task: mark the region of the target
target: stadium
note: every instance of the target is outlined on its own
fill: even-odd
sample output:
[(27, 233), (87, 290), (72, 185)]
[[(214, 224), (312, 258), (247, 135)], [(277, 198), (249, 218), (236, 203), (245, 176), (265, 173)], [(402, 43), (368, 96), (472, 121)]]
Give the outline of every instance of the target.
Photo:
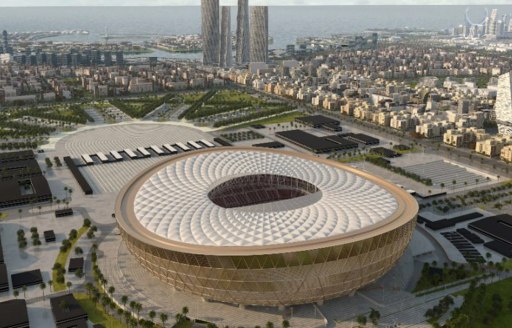
[(129, 250), (144, 268), (177, 290), (200, 296), (205, 300), (244, 305), (282, 306), (319, 302), (354, 292), (385, 274), (402, 255), (412, 236), (418, 210), (417, 202), (405, 191), (391, 183), (337, 162), (322, 159), (311, 155), (266, 149), (232, 147), (183, 153), (151, 167), (131, 180), (121, 191), (116, 201), (115, 212), (121, 234)]

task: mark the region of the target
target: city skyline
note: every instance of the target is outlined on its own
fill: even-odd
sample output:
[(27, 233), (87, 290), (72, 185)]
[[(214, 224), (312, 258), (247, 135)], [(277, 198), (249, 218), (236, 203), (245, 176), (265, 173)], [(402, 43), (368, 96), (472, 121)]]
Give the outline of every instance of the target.
[[(41, 6), (40, 2), (35, 0), (21, 0), (14, 3), (8, 3), (0, 4), (0, 7), (38, 7), (61, 6), (67, 7), (70, 6), (160, 6), (200, 6), (200, 0), (154, 0), (150, 1), (136, 0), (111, 0), (107, 1), (93, 0), (76, 0), (72, 1), (56, 0), (46, 1), (45, 5)], [(374, 0), (354, 0), (346, 2), (342, 4), (335, 0), (318, 0), (314, 1), (304, 0), (285, 0), (279, 2), (278, 6), (295, 6), (299, 5), (324, 6), (378, 5), (472, 5), (508, 5), (511, 3), (507, 0), (484, 1), (482, 0), (456, 0), (452, 1), (440, 0), (433, 1), (429, 0), (416, 1), (412, 0), (386, 1)], [(254, 0), (251, 5), (261, 5), (276, 6), (270, 0)], [(238, 0), (221, 1), (220, 5), (227, 6), (236, 6)]]

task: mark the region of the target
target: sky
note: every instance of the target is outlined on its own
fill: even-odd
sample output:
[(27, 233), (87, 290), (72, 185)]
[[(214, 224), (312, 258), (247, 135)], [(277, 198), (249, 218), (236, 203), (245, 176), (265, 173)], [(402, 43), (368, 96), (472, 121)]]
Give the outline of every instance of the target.
[[(511, 0), (251, 0), (250, 5), (348, 5), (501, 5), (509, 5)], [(38, 6), (149, 6), (198, 5), (201, 0), (0, 0), (0, 6), (9, 7)], [(237, 0), (220, 0), (222, 5), (236, 5)]]

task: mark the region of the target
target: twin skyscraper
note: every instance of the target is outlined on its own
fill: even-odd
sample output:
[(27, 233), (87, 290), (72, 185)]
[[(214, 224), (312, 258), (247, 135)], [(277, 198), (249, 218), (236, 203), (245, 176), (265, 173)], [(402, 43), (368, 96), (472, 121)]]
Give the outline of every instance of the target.
[[(236, 66), (246, 65), (251, 62), (267, 62), (268, 58), (268, 6), (249, 6), (249, 0), (238, 0), (238, 4), (236, 38), (236, 53), (234, 57)], [(201, 0), (202, 26), (203, 48), (203, 64), (208, 65), (224, 67), (229, 67), (233, 66), (232, 44), (231, 21), (231, 6), (219, 6), (219, 0)]]

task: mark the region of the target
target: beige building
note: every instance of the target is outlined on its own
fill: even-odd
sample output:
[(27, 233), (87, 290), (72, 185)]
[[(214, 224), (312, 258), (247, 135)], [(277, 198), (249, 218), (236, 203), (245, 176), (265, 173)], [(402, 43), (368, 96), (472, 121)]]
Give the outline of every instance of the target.
[(502, 160), (503, 160), (509, 163), (512, 162), (512, 145), (509, 145), (502, 148), (500, 156)]
[(502, 148), (510, 143), (510, 139), (505, 137), (498, 136), (493, 138), (477, 142), (475, 150), (477, 153), (492, 157), (500, 156)]

